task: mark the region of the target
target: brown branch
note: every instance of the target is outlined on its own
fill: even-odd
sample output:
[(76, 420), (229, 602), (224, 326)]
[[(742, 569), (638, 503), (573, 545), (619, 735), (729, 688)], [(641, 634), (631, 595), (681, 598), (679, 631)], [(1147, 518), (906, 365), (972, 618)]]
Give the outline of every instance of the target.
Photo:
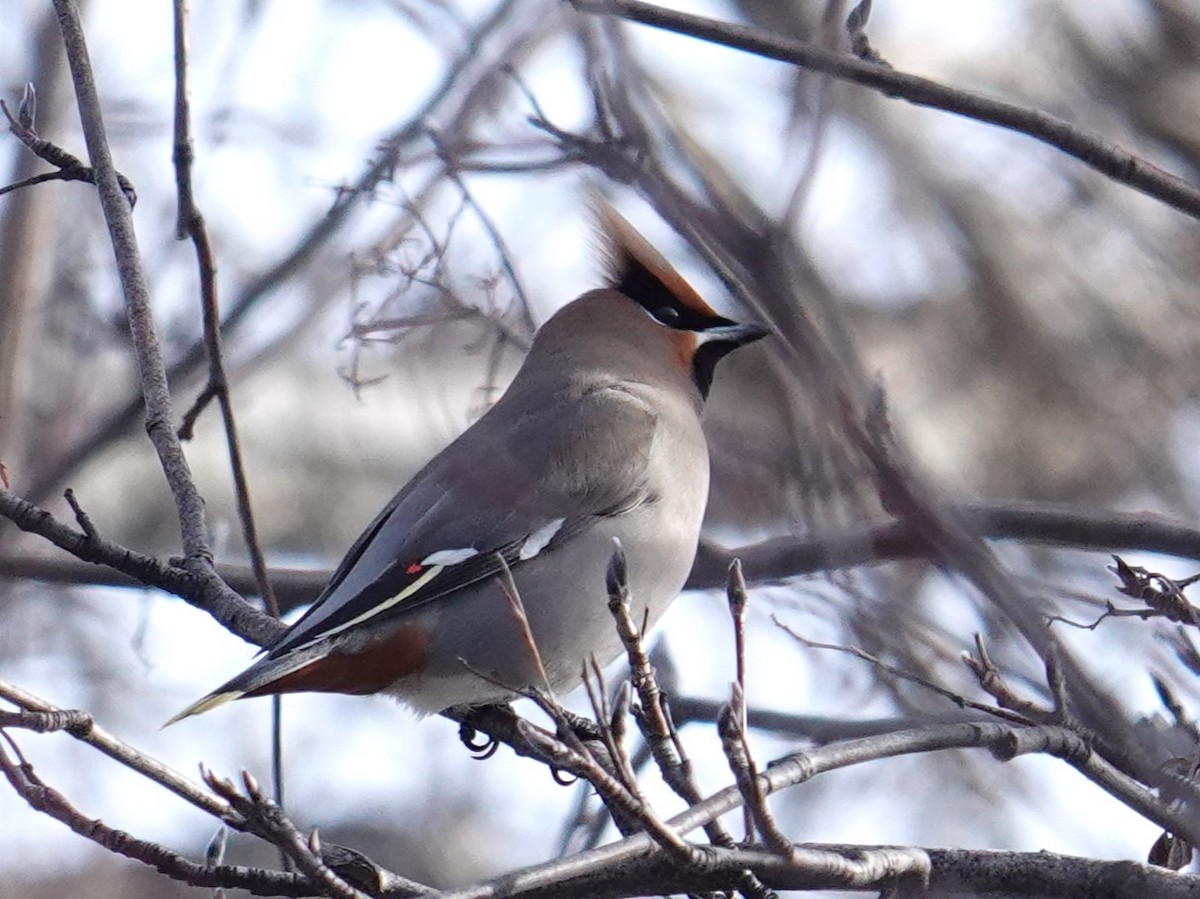
[(747, 715), (744, 696), (740, 683), (732, 686), (730, 702), (722, 709), (717, 721), (717, 729), (729, 767), (741, 794), (748, 820), (746, 829), (747, 841), (752, 841), (755, 828), (771, 851), (787, 857), (792, 855), (793, 845), (783, 832), (770, 810), (758, 779), (758, 770), (746, 739), (745, 723)]
[[(747, 709), (745, 701), (746, 681), (745, 613), (749, 598), (740, 559), (735, 558), (729, 567), (726, 588), (727, 603), (733, 628), (735, 660), (735, 674), (733, 694), (737, 701), (721, 709), (717, 718), (717, 726), (731, 769), (737, 774), (739, 770), (751, 779), (757, 774), (744, 735), (748, 726)], [(731, 734), (729, 739), (739, 741), (740, 749), (727, 740), (722, 723), (734, 704), (739, 717), (735, 725), (736, 734)], [(752, 840), (755, 829), (755, 812), (752, 808), (747, 794), (747, 803), (744, 809), (744, 827), (747, 841)], [(763, 797), (757, 796), (760, 805)], [(736, 755), (743, 750), (745, 755)], [(740, 769), (734, 765), (743, 765)]]
[(705, 857), (703, 848), (689, 844), (663, 823), (645, 800), (636, 782), (626, 783), (614, 759), (610, 765), (579, 735), (577, 727), (553, 693), (521, 598), (507, 565), (501, 559), (502, 567), (498, 582), (520, 627), (525, 648), (532, 656), (532, 660), (545, 689), (517, 688), (501, 683), (481, 672), (475, 672), (488, 680), (534, 701), (556, 723), (556, 735), (534, 732), (534, 737), (539, 740), (541, 750), (549, 756), (552, 768), (564, 770), (592, 785), (617, 822), (627, 827), (634, 823), (680, 863), (690, 866), (703, 866)]
[(981, 689), (994, 698), (999, 709), (1007, 711), (1027, 722), (1068, 724), (1063, 718), (1065, 713), (1063, 709), (1046, 709), (1020, 696), (1009, 686), (988, 652), (983, 635), (976, 633), (975, 638), (977, 658), (968, 652), (963, 652), (962, 659), (965, 666), (975, 675)]
[[(631, 693), (627, 681), (621, 685), (615, 708), (610, 704), (602, 668), (597, 658), (593, 653), (589, 663), (583, 666), (583, 683), (593, 714), (594, 721), (599, 729), (599, 737), (612, 763), (612, 772), (630, 794), (642, 798), (634, 769), (623, 742), (626, 731), (626, 717), (630, 712)], [(625, 833), (620, 820), (613, 822)]]
[(1098, 134), (1087, 131), (1043, 111), (951, 87), (883, 65), (801, 41), (773, 35), (743, 26), (667, 9), (637, 0), (574, 0), (577, 7), (587, 11), (621, 18), (798, 66), (878, 90), (885, 95), (1021, 133), (1049, 145), (1077, 159), (1102, 174), (1158, 200), (1194, 218), (1200, 218), (1200, 188), (1119, 147)]
[(709, 848), (689, 843), (661, 819), (636, 788), (629, 790), (615, 771), (611, 771), (573, 730), (564, 716), (562, 707), (549, 695), (533, 689), (523, 689), (520, 694), (532, 700), (558, 724), (558, 733), (552, 736), (543, 732), (533, 732), (532, 736), (540, 743), (539, 749), (549, 760), (552, 767), (566, 771), (590, 783), (617, 821), (635, 822), (644, 833), (677, 864), (699, 870), (706, 869), (709, 858)]
[[(682, 799), (691, 806), (702, 800), (702, 795), (694, 778), (691, 764), (671, 718), (666, 698), (659, 688), (655, 671), (644, 648), (642, 639), (645, 628), (636, 626), (630, 612), (631, 598), (627, 580), (627, 562), (620, 542), (614, 539), (614, 550), (606, 572), (609, 607), (630, 666), (630, 683), (639, 700), (636, 717), (638, 725), (664, 781)], [(706, 835), (714, 846), (730, 847), (736, 844), (731, 835), (720, 821), (714, 820), (705, 824)], [(751, 874), (745, 871), (738, 880), (738, 888), (747, 897), (764, 895), (763, 885)]]

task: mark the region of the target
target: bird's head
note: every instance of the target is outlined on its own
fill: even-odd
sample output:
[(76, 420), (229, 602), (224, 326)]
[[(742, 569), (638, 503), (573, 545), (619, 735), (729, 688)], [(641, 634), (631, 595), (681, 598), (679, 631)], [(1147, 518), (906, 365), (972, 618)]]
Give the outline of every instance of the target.
[[(572, 324), (574, 334), (596, 333), (598, 318), (615, 338), (652, 355), (655, 347), (668, 349), (670, 362), (689, 376), (702, 397), (707, 396), (717, 362), (734, 349), (765, 337), (771, 331), (759, 325), (738, 323), (717, 313), (631, 224), (600, 199), (594, 205), (605, 261), (606, 290), (593, 291), (563, 309), (555, 318), (580, 319)], [(591, 327), (579, 324), (587, 315), (591, 320)]]

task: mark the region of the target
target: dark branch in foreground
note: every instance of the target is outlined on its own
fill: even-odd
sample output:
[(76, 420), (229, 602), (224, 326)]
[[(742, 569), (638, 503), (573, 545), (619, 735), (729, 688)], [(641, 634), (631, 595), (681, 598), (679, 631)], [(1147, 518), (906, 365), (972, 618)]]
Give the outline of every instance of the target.
[(203, 502), (173, 427), (173, 408), (164, 360), (151, 307), (150, 296), (128, 201), (114, 166), (79, 11), (73, 0), (54, 0), (54, 8), (67, 56), (89, 158), (94, 169), (96, 189), (112, 245), (135, 356), (138, 365), (145, 416), (145, 428), (158, 457), (162, 472), (174, 499), (184, 553), (184, 567), (203, 583), (204, 592), (215, 594), (224, 588), (213, 568)]
[(295, 874), (236, 866), (198, 864), (158, 844), (140, 839), (88, 816), (74, 806), (59, 792), (43, 782), (27, 761), (11, 759), (0, 743), (0, 770), (16, 794), (32, 808), (57, 820), (75, 832), (109, 851), (146, 864), (178, 882), (209, 888), (219, 887), (244, 889), (254, 895), (273, 896), (307, 896), (314, 894), (314, 887), (304, 878)]
[[(889, 891), (888, 896), (918, 895), (932, 899), (962, 899), (967, 896), (1018, 896), (1043, 898), (1070, 896), (1103, 896), (1112, 899), (1194, 899), (1200, 888), (1196, 878), (1131, 861), (1102, 861), (1042, 852), (1000, 852), (910, 847), (861, 847), (826, 845), (798, 846), (825, 862), (842, 860), (847, 868), (870, 852), (877, 863), (906, 863), (910, 868), (923, 867), (928, 871), (928, 889), (912, 894)], [(659, 856), (637, 858), (567, 880), (574, 859), (563, 860), (558, 871), (517, 872), (512, 881), (496, 881), (443, 894), (448, 899), (540, 899), (551, 896), (623, 897), (637, 895), (664, 895), (674, 892), (698, 893), (718, 889), (729, 877), (721, 871), (703, 875), (677, 871)], [(797, 890), (818, 889), (820, 880), (810, 865), (799, 865), (759, 849), (722, 851), (721, 867), (751, 867), (773, 888)], [(877, 892), (890, 884), (881, 876), (873, 882), (864, 878), (851, 889)]]
[[(1014, 853), (939, 852), (913, 847), (881, 847), (796, 845), (770, 853), (759, 847), (707, 846), (691, 865), (644, 832), (612, 844), (506, 875), (501, 879), (448, 893), (455, 899), (557, 895), (624, 896), (727, 888), (751, 872), (767, 887), (798, 889), (881, 889), (908, 881), (928, 883), (933, 895), (953, 895), (952, 883), (960, 890), (1016, 884), (1033, 870), (1043, 872), (1048, 859)], [(1075, 733), (1057, 726), (1016, 727), (993, 722), (923, 727), (796, 752), (776, 760), (753, 779), (762, 796), (801, 785), (820, 774), (869, 761), (954, 748), (985, 748), (1002, 761), (1031, 752), (1060, 758), (1171, 833), (1189, 832), (1189, 819), (1098, 759)], [(233, 886), (280, 895), (299, 895), (296, 877), (271, 871), (198, 865), (162, 847), (109, 828), (81, 814), (67, 799), (40, 781), (10, 740), (16, 759), (0, 751), (0, 769), (17, 793), (35, 809), (45, 812), (107, 848), (143, 862), (186, 882), (208, 886)], [(315, 836), (305, 841), (258, 790), (251, 778), (246, 778), (248, 800), (219, 788), (221, 798), (197, 796), (191, 784), (181, 795), (236, 827), (270, 839), (285, 831), (295, 855), (309, 855), (310, 876), (328, 880), (328, 859)], [(1053, 875), (1066, 889), (1103, 880), (1113, 896), (1194, 896), (1200, 881), (1137, 863), (1066, 859)], [(178, 775), (153, 771), (154, 762), (127, 746), (113, 754), (109, 739), (83, 713), (58, 710), (16, 689), (5, 687), (3, 696), (24, 711), (0, 717), (0, 726), (42, 732), (60, 727), (165, 785)], [(511, 746), (519, 752), (543, 758), (564, 748), (557, 737), (501, 709), (477, 710), (466, 718)], [(726, 788), (662, 824), (680, 838), (744, 803), (746, 784)], [(379, 870), (373, 895), (410, 896), (423, 887)], [(346, 897), (358, 893), (342, 881), (335, 892)]]
[[(709, 847), (705, 870), (681, 869), (655, 847), (649, 835), (638, 834), (608, 845), (445, 894), (450, 899), (489, 899), (502, 895), (510, 899), (555, 895), (622, 896), (720, 889), (742, 871), (751, 870), (767, 887), (793, 889), (879, 889), (894, 885), (898, 875), (920, 876), (926, 871), (932, 895), (969, 895), (978, 886), (1026, 883), (1046, 854), (949, 852), (907, 848), (796, 845), (792, 858), (759, 850)], [(1004, 761), (1030, 751), (1060, 757), (1097, 782), (1107, 781), (1109, 789), (1156, 821), (1164, 817), (1185, 828), (1184, 818), (1088, 752), (1076, 735), (1057, 727), (1013, 727), (1002, 723), (933, 726), (859, 740), (851, 740), (783, 757), (770, 764), (756, 780), (764, 795), (798, 785), (820, 774), (867, 761), (954, 748), (987, 748)], [(1148, 895), (1171, 897), (1196, 896), (1200, 881), (1134, 862), (1107, 862), (1064, 858), (1063, 866), (1049, 875), (1067, 891), (1083, 889), (1094, 877), (1110, 886), (1110, 895), (1135, 899)], [(740, 806), (743, 798), (739, 788), (732, 785), (666, 822), (682, 835)], [(972, 869), (971, 860), (981, 859), (978, 869)]]
[[(738, 751), (729, 756), (738, 783), (707, 799), (690, 801), (688, 810), (668, 821), (660, 820), (635, 788), (614, 780), (591, 743), (579, 735), (552, 698), (529, 691), (558, 724), (554, 733), (535, 726), (504, 709), (474, 709), (456, 717), (517, 751), (587, 779), (615, 812), (617, 806), (639, 831), (614, 844), (504, 876), (501, 880), (450, 893), (455, 897), (569, 895), (622, 896), (756, 886), (755, 895), (767, 895), (767, 889), (892, 889), (938, 883), (931, 853), (913, 847), (821, 847), (788, 844), (782, 832), (773, 826), (772, 852), (760, 846), (702, 845), (684, 839), (689, 832), (709, 825), (753, 796), (760, 831), (770, 822), (765, 796), (798, 786), (823, 773), (876, 760), (956, 748), (986, 749), (1003, 762), (1028, 753), (1048, 754), (1063, 761), (1165, 830), (1195, 842), (1197, 827), (1189, 810), (1163, 801), (1097, 755), (1078, 732), (1056, 725), (1019, 726), (993, 723), (934, 725), (841, 742), (783, 756), (762, 769), (750, 764), (747, 745), (738, 738)], [(190, 785), (179, 795), (215, 813), (223, 821), (281, 846), (322, 891), (349, 899), (362, 893), (326, 862), (316, 833), (306, 839), (247, 775), (245, 796), (222, 780), (206, 778), (222, 801), (214, 809), (212, 797), (197, 797)], [(12, 786), (32, 807), (58, 818), (107, 848), (147, 863), (187, 882), (213, 884), (218, 866), (196, 865), (159, 846), (101, 826), (85, 827), (86, 817), (39, 780), (10, 741), (18, 760), (0, 756), (0, 767)], [(86, 714), (54, 708), (12, 687), (0, 693), (21, 711), (0, 715), (0, 727), (45, 731), (63, 729), (171, 789), (180, 778), (131, 748), (97, 742), (101, 734)], [(610, 576), (617, 618), (623, 623), (631, 656), (640, 653), (640, 637), (628, 613), (618, 565)], [(411, 895), (415, 885), (381, 872), (375, 895)], [(1122, 871), (1141, 887), (1156, 885), (1156, 870), (1123, 862)], [(221, 877), (255, 891), (260, 876), (276, 877), (275, 872), (234, 873), (220, 867)], [(652, 667), (635, 665), (635, 678), (654, 679)], [(658, 688), (647, 683), (640, 702), (650, 705)], [(1177, 783), (1177, 794), (1192, 800), (1195, 788)], [(1116, 886), (1111, 895), (1135, 895)], [(291, 880), (278, 883), (290, 895)]]

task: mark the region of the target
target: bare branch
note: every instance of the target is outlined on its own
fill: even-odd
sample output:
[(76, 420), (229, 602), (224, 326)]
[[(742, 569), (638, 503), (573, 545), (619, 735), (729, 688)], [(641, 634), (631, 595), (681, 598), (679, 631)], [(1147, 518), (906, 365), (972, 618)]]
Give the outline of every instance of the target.
[(205, 611), (232, 633), (259, 646), (267, 644), (285, 630), (283, 624), (252, 607), (247, 601), (227, 587), (215, 573), (210, 577), (198, 575), (195, 571), (167, 564), (96, 536), (89, 537), (62, 524), (49, 513), (5, 490), (0, 490), (0, 515), (10, 520), (22, 530), (38, 535), (83, 561), (109, 567), (145, 585), (161, 589), (178, 596)]
[(155, 329), (148, 290), (129, 206), (114, 168), (80, 18), (74, 0), (55, 0), (54, 7), (62, 34), (76, 93), (88, 152), (95, 171), (97, 189), (112, 243), (140, 374), (146, 413), (146, 430), (158, 454), (163, 472), (175, 500), (187, 569), (207, 584), (220, 584), (213, 568), (202, 500), (192, 478), (186, 459), (172, 425), (172, 404), (165, 367)]
[(311, 840), (304, 837), (278, 805), (264, 795), (251, 775), (243, 770), (242, 776), (245, 794), (238, 790), (231, 781), (218, 777), (205, 769), (203, 776), (210, 788), (235, 809), (246, 823), (247, 827), (281, 848), (311, 882), (322, 885), (327, 895), (340, 899), (367, 899), (366, 895), (349, 884), (328, 867), (321, 858), (319, 842), (315, 837)]
[(1095, 133), (1088, 132), (1048, 113), (956, 88), (814, 45), (695, 15), (675, 11), (636, 0), (575, 0), (576, 7), (599, 14), (611, 15), (806, 68), (878, 90), (885, 95), (1026, 134), (1077, 159), (1106, 176), (1158, 200), (1194, 218), (1200, 218), (1200, 188), (1148, 162)]
[[(39, 732), (62, 730), (74, 738), (95, 748), (103, 754), (154, 782), (205, 812), (221, 820), (232, 823), (240, 820), (230, 806), (215, 799), (197, 784), (102, 729), (87, 712), (60, 709), (10, 683), (0, 681), (0, 698), (16, 706), (29, 716), (25, 725), (15, 721), (2, 725), (9, 727), (23, 727)], [(48, 727), (49, 723), (63, 726)]]
[(313, 886), (304, 878), (294, 874), (238, 866), (197, 864), (158, 844), (139, 839), (86, 815), (74, 806), (60, 793), (42, 782), (28, 761), (14, 762), (0, 744), (0, 770), (16, 793), (33, 809), (60, 821), (73, 831), (109, 851), (146, 864), (179, 882), (207, 888), (236, 888), (245, 890), (254, 895), (273, 896), (312, 896)]
[[(690, 805), (700, 802), (702, 795), (694, 779), (691, 764), (671, 720), (666, 698), (659, 689), (656, 676), (642, 642), (644, 628), (638, 629), (630, 613), (632, 600), (627, 579), (627, 564), (620, 541), (614, 540), (614, 550), (606, 573), (609, 607), (630, 664), (630, 681), (639, 701), (636, 716), (637, 723), (664, 780), (677, 795)], [(714, 846), (734, 846), (733, 838), (722, 824), (714, 819), (705, 825), (706, 834)], [(762, 894), (762, 885), (748, 872), (743, 875), (739, 888), (751, 895)]]
[[(1165, 554), (1200, 561), (1200, 530), (1156, 515), (1134, 515), (1117, 512), (1083, 512), (1049, 504), (972, 502), (968, 503), (939, 503), (944, 512), (969, 526), (973, 532), (988, 540), (1018, 540), (1086, 550), (1130, 549)], [(751, 583), (801, 574), (897, 559), (931, 556), (933, 549), (926, 537), (909, 521), (868, 524), (853, 532), (802, 538), (785, 537), (728, 550), (705, 542), (688, 581), (689, 588), (723, 587), (732, 558), (740, 558)]]
[[(1168, 819), (1185, 828), (1189, 819), (1163, 804), (1146, 789), (1128, 780), (1095, 756), (1086, 753), (1077, 735), (1056, 727), (1015, 728), (998, 722), (923, 727), (865, 739), (845, 741), (785, 756), (771, 763), (758, 777), (764, 796), (805, 782), (822, 773), (873, 760), (954, 748), (989, 748), (1004, 760), (1025, 752), (1042, 752), (1062, 757), (1091, 779), (1120, 791), (1122, 800), (1158, 824)], [(503, 881), (508, 896), (536, 895), (535, 884), (544, 887), (547, 877), (554, 876), (558, 889), (587, 889), (619, 871), (624, 878), (639, 857), (653, 862), (649, 837), (639, 835), (571, 857), (568, 862), (558, 862), (507, 875)], [(743, 794), (732, 785), (668, 821), (682, 834), (740, 806)], [(816, 888), (813, 881), (782, 880), (777, 876), (788, 868), (786, 860), (760, 852), (754, 856), (756, 863), (743, 854), (736, 856), (770, 885)], [(711, 849), (716, 871), (734, 866), (733, 857), (720, 847)], [(486, 885), (450, 893), (456, 899), (496, 895)], [(686, 888), (688, 882), (678, 871), (668, 891)], [(644, 891), (652, 891), (643, 869), (636, 871)], [(853, 847), (851, 853), (859, 853), (863, 847)]]
[(732, 688), (730, 701), (722, 710), (716, 723), (726, 758), (742, 796), (745, 808), (755, 828), (747, 827), (747, 841), (752, 841), (754, 828), (760, 833), (771, 851), (786, 857), (792, 857), (794, 846), (782, 831), (767, 804), (758, 779), (758, 770), (747, 743), (744, 723), (746, 716), (745, 699), (740, 685), (735, 683)]
[[(970, 523), (982, 538), (997, 540), (1021, 540), (1087, 550), (1126, 549), (1160, 553), (1200, 561), (1200, 530), (1162, 517), (1111, 512), (1084, 513), (1045, 504), (975, 502), (967, 504), (945, 504), (945, 509)], [(813, 537), (784, 537), (728, 549), (707, 541), (702, 544), (687, 584), (688, 589), (707, 589), (726, 586), (729, 566), (735, 558), (741, 560), (747, 581), (753, 585), (801, 575), (899, 559), (927, 556), (932, 552), (927, 540), (911, 525), (902, 521), (862, 525), (857, 531)], [(132, 586), (128, 578), (57, 560), (0, 556), (0, 576), (31, 578), (56, 583)], [(332, 572), (273, 568), (269, 574), (283, 612), (313, 600)], [(224, 564), (217, 567), (223, 579), (241, 595), (254, 595), (257, 588), (254, 572), (242, 566)], [(1, 500), (0, 515), (7, 515)]]
[(959, 707), (987, 714), (1013, 724), (1026, 725), (1031, 723), (1030, 719), (1004, 704), (998, 709), (994, 706), (972, 700), (918, 675), (890, 664), (858, 647), (824, 643), (805, 638), (777, 618), (773, 617), (775, 624), (803, 646), (813, 649), (828, 650), (844, 653), (862, 660), (874, 666), (887, 675), (916, 684), (949, 700)]
[[(96, 185), (95, 172), (71, 153), (40, 137), (35, 126), (36, 95), (32, 83), (27, 83), (17, 117), (13, 116), (4, 100), (0, 98), (0, 110), (8, 120), (10, 130), (32, 154), (56, 167), (57, 171), (31, 177), (0, 188), (0, 195), (25, 187), (49, 181), (79, 181)], [(116, 177), (130, 207), (136, 205), (137, 195), (131, 182), (123, 175), (118, 172)]]

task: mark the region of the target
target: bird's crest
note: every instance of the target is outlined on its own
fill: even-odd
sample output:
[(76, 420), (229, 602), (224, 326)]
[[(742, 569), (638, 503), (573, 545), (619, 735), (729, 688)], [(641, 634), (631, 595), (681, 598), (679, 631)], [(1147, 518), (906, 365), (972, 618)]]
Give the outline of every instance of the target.
[(592, 207), (597, 223), (605, 265), (605, 278), (608, 285), (629, 297), (650, 311), (666, 306), (674, 307), (687, 318), (696, 317), (703, 319), (717, 317), (716, 313), (674, 268), (634, 227), (602, 198), (597, 196), (592, 198)]

